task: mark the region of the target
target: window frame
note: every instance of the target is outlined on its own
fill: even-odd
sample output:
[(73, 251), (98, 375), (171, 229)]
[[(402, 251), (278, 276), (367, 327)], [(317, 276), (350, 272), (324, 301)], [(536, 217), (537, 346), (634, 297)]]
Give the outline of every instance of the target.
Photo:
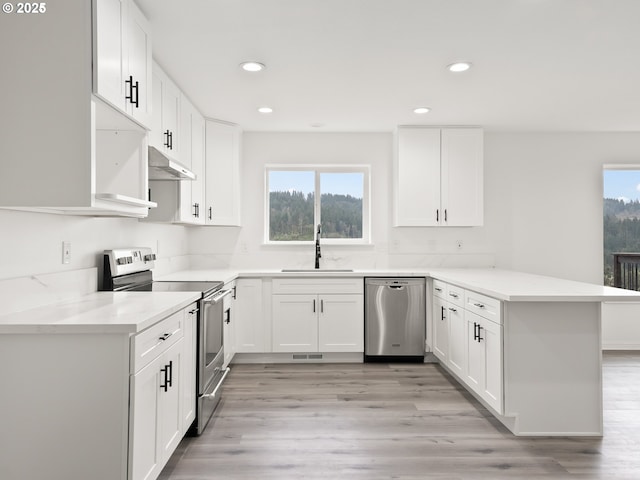
[(266, 164), (264, 174), (265, 197), (264, 220), (264, 245), (313, 245), (316, 240), (302, 241), (270, 240), (269, 236), (270, 210), (269, 173), (273, 171), (309, 171), (314, 172), (314, 226), (321, 222), (320, 210), (321, 206), (320, 175), (324, 173), (338, 174), (343, 173), (363, 173), (362, 223), (362, 238), (353, 239), (347, 238), (327, 238), (321, 237), (322, 244), (329, 245), (371, 245), (371, 234), (370, 230), (371, 222), (370, 194), (371, 182), (370, 166), (354, 164), (346, 165), (327, 165), (285, 164)]

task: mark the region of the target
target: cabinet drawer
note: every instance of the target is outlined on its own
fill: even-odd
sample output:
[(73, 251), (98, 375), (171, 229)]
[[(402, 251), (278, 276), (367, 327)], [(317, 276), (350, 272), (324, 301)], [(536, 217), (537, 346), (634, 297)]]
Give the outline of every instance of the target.
[(501, 303), (499, 300), (471, 291), (467, 290), (465, 296), (465, 308), (469, 311), (473, 312), (482, 317), (492, 321), (498, 324), (502, 324), (501, 311)]
[(318, 279), (290, 277), (292, 278), (274, 278), (272, 284), (272, 294), (322, 294), (326, 293), (335, 294), (363, 294), (364, 290), (364, 282), (362, 278), (316, 278)]
[(137, 335), (133, 336), (131, 340), (131, 373), (135, 373), (147, 365), (183, 337), (184, 333), (184, 309), (168, 317)]
[(465, 307), (465, 290), (457, 286), (453, 285), (447, 284), (446, 294), (445, 299), (449, 302), (459, 306), (463, 308)]
[(432, 284), (432, 292), (435, 297), (446, 299), (446, 296), (447, 284), (441, 281), (433, 279)]

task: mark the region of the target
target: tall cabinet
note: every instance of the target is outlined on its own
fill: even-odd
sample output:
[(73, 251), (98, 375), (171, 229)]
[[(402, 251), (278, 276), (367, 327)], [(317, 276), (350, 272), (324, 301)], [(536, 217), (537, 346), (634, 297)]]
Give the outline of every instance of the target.
[(483, 224), (483, 131), (479, 128), (438, 128), (415, 126), (402, 126), (397, 129), (394, 162), (394, 183), (395, 191), (394, 226), (478, 226)]

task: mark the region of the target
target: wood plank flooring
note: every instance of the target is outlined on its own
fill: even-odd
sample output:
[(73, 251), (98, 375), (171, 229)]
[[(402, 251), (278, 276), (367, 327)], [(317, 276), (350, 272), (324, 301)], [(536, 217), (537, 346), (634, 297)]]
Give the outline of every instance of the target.
[(224, 385), (223, 402), (203, 436), (184, 439), (161, 474), (160, 480), (329, 479), (404, 479), (408, 480), (427, 479), (451, 480), (466, 479), (640, 479), (640, 352), (611, 352), (604, 355), (604, 411), (605, 434), (603, 438), (516, 438), (436, 364), (342, 364), (234, 365)]

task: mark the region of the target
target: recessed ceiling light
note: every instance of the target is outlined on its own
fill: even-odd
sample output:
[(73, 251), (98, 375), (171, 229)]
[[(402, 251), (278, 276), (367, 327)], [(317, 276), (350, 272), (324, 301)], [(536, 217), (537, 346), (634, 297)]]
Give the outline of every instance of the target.
[(452, 72), (463, 72), (469, 70), (471, 67), (471, 63), (465, 62), (456, 62), (458, 63), (454, 63), (447, 66), (447, 69)]
[(258, 112), (267, 114), (273, 112), (273, 110), (271, 107), (263, 106), (265, 107), (260, 107), (258, 108)]
[(251, 72), (258, 72), (263, 70), (267, 67), (265, 65), (259, 62), (252, 61), (248, 61), (240, 64), (241, 68), (246, 71)]
[(425, 114), (429, 112), (430, 112), (431, 109), (428, 107), (419, 107), (414, 109), (414, 113), (419, 114)]

